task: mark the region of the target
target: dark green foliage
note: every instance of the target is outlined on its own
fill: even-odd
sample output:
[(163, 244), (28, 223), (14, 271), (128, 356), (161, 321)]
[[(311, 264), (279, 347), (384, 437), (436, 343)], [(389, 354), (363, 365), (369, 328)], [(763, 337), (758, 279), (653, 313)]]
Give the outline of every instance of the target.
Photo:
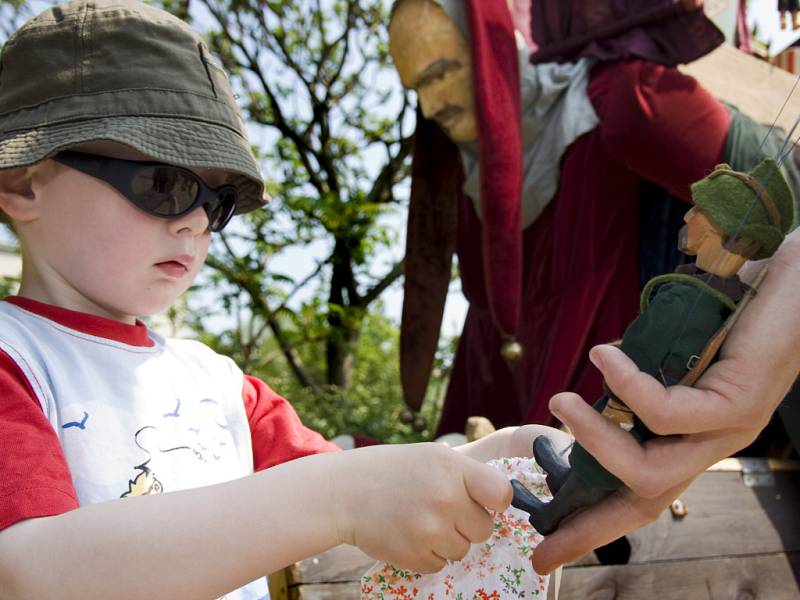
[[(171, 1), (164, 6), (182, 16), (188, 13), (231, 75), (274, 201), (264, 209), (241, 219), (214, 242), (206, 276), (215, 292), (195, 294), (191, 305), (205, 307), (193, 324), (212, 346), (235, 357), (244, 370), (261, 376), (292, 401), (308, 424), (329, 435), (355, 432), (394, 441), (420, 438), (396, 420), (402, 405), (398, 378), (397, 327), (379, 314), (378, 296), (401, 277), (402, 267), (397, 251), (405, 217), (405, 194), (397, 189), (408, 173), (413, 110), (389, 61), (386, 6), (373, 0), (303, 0), (299, 1), (195, 0), (191, 3)], [(317, 261), (296, 267), (284, 258), (303, 249)], [(220, 335), (210, 334), (219, 315), (232, 316)]]

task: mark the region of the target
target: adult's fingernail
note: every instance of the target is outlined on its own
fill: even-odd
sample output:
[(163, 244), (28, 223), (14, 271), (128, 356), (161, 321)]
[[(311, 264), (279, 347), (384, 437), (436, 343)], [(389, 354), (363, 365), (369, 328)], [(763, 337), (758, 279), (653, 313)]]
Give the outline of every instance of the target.
[(560, 412), (558, 405), (559, 397), (558, 393), (556, 396), (552, 397), (548, 404), (548, 407), (552, 415), (558, 419), (558, 420), (564, 422)]
[(593, 363), (595, 367), (602, 371), (603, 369), (602, 351), (598, 345), (590, 350), (589, 355), (589, 360)]

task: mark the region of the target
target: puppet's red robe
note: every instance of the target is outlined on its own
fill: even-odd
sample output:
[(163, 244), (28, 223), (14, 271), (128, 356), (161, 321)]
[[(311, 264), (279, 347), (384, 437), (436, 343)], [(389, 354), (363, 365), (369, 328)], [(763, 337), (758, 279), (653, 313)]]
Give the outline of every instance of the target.
[(518, 336), (526, 352), (520, 361), (509, 366), (499, 354), (500, 340), (487, 309), (480, 243), (480, 223), (469, 199), (463, 198), (459, 205), (457, 244), (463, 292), (471, 304), (455, 359), (438, 433), (463, 430), (466, 419), (472, 415), (486, 415), (496, 426), (555, 422), (547, 407), (550, 397), (561, 391), (574, 391), (591, 403), (602, 394), (601, 376), (588, 360), (588, 350), (594, 345), (618, 339), (638, 311), (639, 281), (639, 200), (642, 181), (652, 181), (680, 199), (690, 203), (690, 184), (706, 176), (720, 160), (731, 119), (729, 112), (693, 79), (670, 68), (638, 60), (598, 64), (592, 73), (588, 93), (601, 123), (596, 129), (575, 140), (562, 158), (558, 193), (537, 220), (524, 231), (524, 264), (522, 313)]

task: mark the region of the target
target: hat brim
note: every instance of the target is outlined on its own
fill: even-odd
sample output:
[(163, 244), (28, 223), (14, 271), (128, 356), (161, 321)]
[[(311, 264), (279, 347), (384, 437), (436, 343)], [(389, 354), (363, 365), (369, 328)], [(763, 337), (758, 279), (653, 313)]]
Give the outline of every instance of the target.
[(156, 161), (187, 167), (223, 169), (232, 173), (230, 182), (239, 189), (239, 201), (235, 213), (240, 214), (257, 209), (269, 201), (259, 170), (246, 139), (228, 128), (209, 122), (180, 118), (149, 116), (117, 116), (105, 118), (75, 121), (0, 134), (0, 170), (28, 166), (42, 161), (65, 149), (84, 143), (96, 141), (112, 141), (131, 147)]

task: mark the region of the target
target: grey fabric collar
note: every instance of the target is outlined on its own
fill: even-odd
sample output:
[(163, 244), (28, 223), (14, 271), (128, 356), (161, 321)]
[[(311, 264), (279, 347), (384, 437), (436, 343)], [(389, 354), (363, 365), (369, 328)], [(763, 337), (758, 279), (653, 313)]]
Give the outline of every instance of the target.
[[(560, 161), (568, 146), (582, 135), (592, 130), (600, 123), (588, 96), (587, 88), (593, 60), (584, 58), (575, 63), (532, 65), (529, 60), (530, 53), (521, 36), (517, 36), (521, 80), (523, 164), (524, 169), (521, 214), (523, 229), (533, 223), (556, 194), (560, 175)], [(466, 178), (463, 190), (472, 200), (477, 212), (480, 217), (480, 174), (475, 144), (460, 144)], [(468, 40), (470, 36), (464, 0), (430, 0), (439, 4)]]
[[(535, 221), (554, 197), (558, 189), (561, 159), (569, 146), (579, 137), (595, 128), (600, 123), (588, 97), (587, 90), (591, 61), (585, 58), (576, 63), (531, 65), (527, 61), (529, 51), (526, 46), (520, 50), (521, 74), (523, 164), (523, 185), (521, 203), (521, 226), (523, 230)], [(480, 217), (480, 174), (477, 154), (473, 145), (459, 145), (463, 159), (466, 177), (463, 190), (472, 200), (477, 212)]]

